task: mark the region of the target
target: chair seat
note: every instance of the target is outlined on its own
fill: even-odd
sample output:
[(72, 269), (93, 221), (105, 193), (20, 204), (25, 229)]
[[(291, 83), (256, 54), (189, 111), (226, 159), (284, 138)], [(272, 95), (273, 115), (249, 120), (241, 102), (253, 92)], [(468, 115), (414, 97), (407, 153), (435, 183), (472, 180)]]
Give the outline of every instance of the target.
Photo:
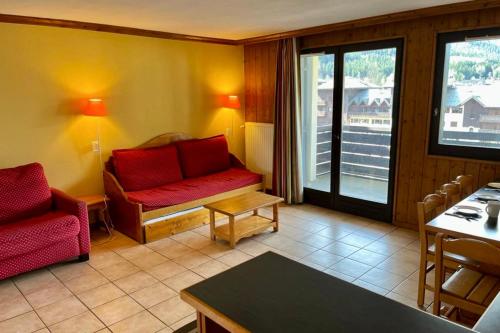
[(53, 243), (78, 235), (80, 231), (80, 223), (77, 217), (60, 211), (51, 211), (45, 214), (31, 218), (0, 225), (0, 260), (31, 252), (45, 247)]
[(483, 278), (483, 274), (479, 272), (466, 268), (461, 268), (450, 276), (448, 280), (443, 284), (442, 289), (445, 292), (454, 296), (465, 299), (474, 288), (481, 280)]

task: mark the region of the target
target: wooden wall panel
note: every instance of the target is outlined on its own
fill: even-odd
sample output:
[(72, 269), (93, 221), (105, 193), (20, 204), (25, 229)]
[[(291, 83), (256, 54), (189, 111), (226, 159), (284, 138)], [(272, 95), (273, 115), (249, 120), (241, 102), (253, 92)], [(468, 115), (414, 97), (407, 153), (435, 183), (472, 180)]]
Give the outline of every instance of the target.
[[(474, 183), (477, 187), (495, 179), (500, 179), (500, 163), (433, 156), (427, 155), (428, 135), (432, 97), (436, 34), (440, 32), (496, 26), (500, 26), (500, 7), (438, 16), (420, 18), (347, 30), (340, 30), (301, 37), (300, 44), (304, 48), (346, 44), (400, 37), (405, 39), (402, 82), (399, 133), (397, 161), (394, 217), (393, 222), (398, 225), (417, 228), (416, 213), (416, 202), (420, 200), (427, 194), (432, 192), (442, 184), (451, 180), (459, 174), (465, 173), (474, 175)], [(270, 61), (266, 63), (261, 60), (263, 56), (276, 55), (276, 44), (268, 42), (245, 46), (245, 79), (247, 86), (247, 121), (259, 121), (272, 122), (272, 116), (269, 112), (274, 90), (275, 77), (269, 74), (275, 69), (275, 62)], [(253, 89), (258, 81), (269, 81), (258, 86), (258, 90)], [(259, 57), (251, 56), (259, 53)]]
[(276, 76), (276, 63), (277, 41), (245, 46), (244, 56), (245, 60), (245, 89), (246, 93), (245, 100), (245, 120), (251, 122), (255, 122), (272, 123), (274, 114), (274, 95)]

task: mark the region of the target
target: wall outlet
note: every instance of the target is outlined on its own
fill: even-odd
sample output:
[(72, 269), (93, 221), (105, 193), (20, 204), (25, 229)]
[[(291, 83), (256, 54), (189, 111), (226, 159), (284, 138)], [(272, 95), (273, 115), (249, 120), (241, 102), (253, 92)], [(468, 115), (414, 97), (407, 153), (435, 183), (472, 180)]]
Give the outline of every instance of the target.
[(92, 150), (93, 152), (98, 153), (102, 150), (101, 149), (99, 141), (96, 140), (91, 142)]

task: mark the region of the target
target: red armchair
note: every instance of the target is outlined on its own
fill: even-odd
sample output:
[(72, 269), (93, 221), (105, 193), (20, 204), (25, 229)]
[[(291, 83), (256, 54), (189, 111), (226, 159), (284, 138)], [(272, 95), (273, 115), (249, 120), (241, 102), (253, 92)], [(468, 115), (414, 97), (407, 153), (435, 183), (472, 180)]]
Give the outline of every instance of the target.
[(87, 211), (85, 203), (74, 199), (58, 190), (49, 188), (42, 166), (38, 162), (14, 168), (0, 170), (0, 280), (71, 258), (78, 257), (80, 261), (88, 260), (90, 248), (89, 228)]

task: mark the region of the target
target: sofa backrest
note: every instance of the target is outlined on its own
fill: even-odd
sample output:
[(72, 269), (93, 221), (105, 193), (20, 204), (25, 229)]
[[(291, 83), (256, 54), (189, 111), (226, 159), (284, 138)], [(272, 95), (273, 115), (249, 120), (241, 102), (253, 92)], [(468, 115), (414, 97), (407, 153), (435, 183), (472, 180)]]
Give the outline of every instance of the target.
[(202, 139), (195, 139), (182, 141), (178, 141), (174, 143), (177, 147), (184, 177), (188, 178), (197, 177), (229, 169), (231, 165), (228, 145), (224, 135), (220, 135)]
[(38, 163), (33, 163), (25, 165), (6, 169), (0, 169), (0, 223), (8, 222), (31, 217), (45, 213), (51, 209), (52, 204), (51, 191), (44, 173), (42, 165)]
[(172, 144), (169, 145), (150, 148), (140, 148), (115, 150), (112, 152), (114, 173), (125, 191), (137, 191), (152, 188), (179, 181), (183, 179), (177, 152), (176, 146)]

